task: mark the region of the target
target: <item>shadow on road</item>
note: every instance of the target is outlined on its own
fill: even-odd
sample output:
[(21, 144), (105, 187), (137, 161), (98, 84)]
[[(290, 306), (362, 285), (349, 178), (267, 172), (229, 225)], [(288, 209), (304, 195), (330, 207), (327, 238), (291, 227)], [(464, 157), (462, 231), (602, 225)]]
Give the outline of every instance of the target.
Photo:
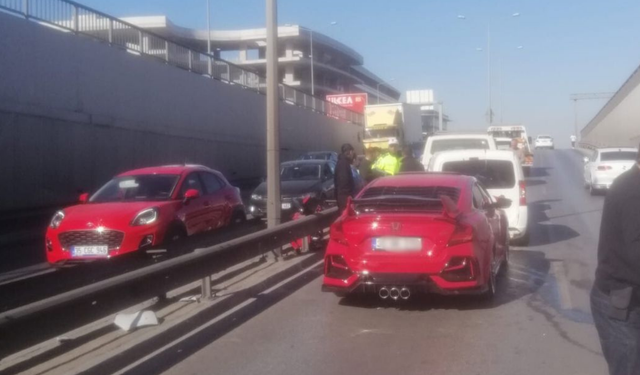
[(549, 175), (548, 170), (552, 169), (554, 168), (546, 167), (530, 167), (529, 173), (528, 176), (530, 178), (544, 177), (548, 177)]
[(528, 229), (530, 234), (529, 246), (541, 246), (548, 245), (568, 240), (580, 236), (578, 232), (566, 225), (549, 223), (551, 220), (546, 211), (551, 209), (550, 204), (561, 200), (556, 199), (554, 200), (542, 200), (529, 203), (528, 207), (529, 219)]
[(446, 296), (431, 294), (416, 294), (406, 301), (381, 300), (378, 296), (373, 294), (362, 295), (353, 295), (340, 300), (340, 305), (368, 309), (381, 307), (412, 311), (447, 310), (474, 310), (494, 308), (522, 298), (535, 292), (545, 283), (550, 267), (550, 263), (543, 253), (538, 251), (519, 250), (511, 251), (510, 267), (498, 276), (496, 294), (492, 300), (485, 300), (480, 296), (468, 295)]

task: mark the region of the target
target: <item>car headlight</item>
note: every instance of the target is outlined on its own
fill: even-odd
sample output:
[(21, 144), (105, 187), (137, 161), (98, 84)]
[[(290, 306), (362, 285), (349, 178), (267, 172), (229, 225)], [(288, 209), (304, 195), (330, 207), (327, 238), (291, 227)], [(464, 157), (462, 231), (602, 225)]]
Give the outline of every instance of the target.
[(131, 223), (132, 226), (138, 226), (147, 225), (155, 222), (158, 218), (158, 210), (155, 208), (149, 208), (139, 212)]
[(53, 229), (57, 229), (61, 223), (65, 216), (65, 215), (64, 211), (59, 211), (55, 213), (50, 223), (50, 227)]
[(258, 194), (252, 194), (251, 197), (252, 200), (258, 200), (258, 201), (263, 199), (263, 196)]

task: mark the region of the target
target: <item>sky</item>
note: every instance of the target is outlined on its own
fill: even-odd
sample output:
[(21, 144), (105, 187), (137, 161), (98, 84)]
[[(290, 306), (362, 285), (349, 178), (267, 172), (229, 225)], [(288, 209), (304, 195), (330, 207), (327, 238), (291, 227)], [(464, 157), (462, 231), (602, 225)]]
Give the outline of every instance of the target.
[[(298, 0), (279, 0), (278, 24), (299, 24), (323, 33), (351, 47), (363, 55), (366, 67), (401, 91), (420, 89), (433, 89), (437, 100), (443, 101), (445, 113), (452, 119), (451, 128), (457, 130), (486, 130), (485, 116), (488, 106), (487, 29), (491, 29), (491, 89), (495, 122), (521, 123), (527, 126), (529, 135), (550, 134), (561, 145), (567, 145), (574, 128), (574, 107), (569, 98), (572, 93), (615, 92), (640, 64), (640, 1), (635, 0)], [(193, 28), (206, 28), (206, 0), (79, 0), (83, 4), (116, 16), (166, 15), (177, 25)], [(211, 0), (211, 29), (235, 29), (265, 27), (265, 0)], [(578, 120), (580, 129), (601, 109), (607, 100), (578, 101)]]

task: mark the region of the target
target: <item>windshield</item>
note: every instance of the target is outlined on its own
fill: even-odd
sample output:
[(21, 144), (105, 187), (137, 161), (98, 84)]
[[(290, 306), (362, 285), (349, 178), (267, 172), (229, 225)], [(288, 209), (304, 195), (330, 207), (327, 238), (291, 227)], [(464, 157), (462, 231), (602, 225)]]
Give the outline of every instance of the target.
[(491, 131), (488, 133), (494, 137), (498, 137), (514, 139), (515, 138), (521, 138), (525, 135), (523, 131)]
[(455, 161), (443, 163), (443, 171), (450, 172), (455, 172), (466, 175), (476, 177), (481, 184), (487, 189), (501, 189), (514, 187), (516, 182), (513, 163), (511, 161), (495, 160), (469, 160), (467, 161)]
[(636, 161), (637, 159), (638, 153), (633, 151), (617, 151), (613, 152), (602, 152), (600, 158), (601, 161)]
[(389, 128), (385, 129), (370, 129), (366, 130), (366, 134), (365, 138), (370, 139), (385, 138), (398, 137), (399, 133), (397, 128)]
[(322, 169), (320, 164), (291, 164), (293, 165), (288, 165), (281, 168), (281, 181), (294, 180), (317, 180), (321, 178), (321, 171)]
[(131, 201), (161, 201), (169, 199), (179, 178), (179, 175), (140, 175), (136, 176), (126, 176), (114, 178), (106, 184), (91, 197), (90, 202), (97, 203)]
[(456, 150), (483, 149), (488, 149), (490, 148), (487, 140), (483, 139), (473, 138), (468, 138), (466, 139), (450, 139), (434, 140), (431, 146), (431, 154), (438, 152)]

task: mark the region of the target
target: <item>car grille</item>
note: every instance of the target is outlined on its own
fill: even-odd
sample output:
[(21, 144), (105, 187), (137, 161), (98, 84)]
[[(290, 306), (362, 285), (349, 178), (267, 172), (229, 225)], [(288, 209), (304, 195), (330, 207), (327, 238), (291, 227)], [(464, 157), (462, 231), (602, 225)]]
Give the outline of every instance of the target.
[(72, 231), (60, 233), (58, 237), (62, 247), (64, 250), (68, 250), (73, 246), (92, 246), (107, 245), (109, 250), (116, 249), (120, 247), (124, 237), (124, 233), (120, 231), (110, 230), (105, 230), (101, 232), (94, 230), (88, 230), (84, 231)]
[(425, 187), (423, 186), (401, 187), (381, 186), (379, 187), (373, 187), (366, 190), (363, 194), (361, 198), (372, 198), (384, 196), (396, 196), (396, 195), (438, 199), (440, 196), (444, 195), (449, 197), (456, 203), (460, 194), (460, 190), (457, 188), (441, 186), (429, 186)]

